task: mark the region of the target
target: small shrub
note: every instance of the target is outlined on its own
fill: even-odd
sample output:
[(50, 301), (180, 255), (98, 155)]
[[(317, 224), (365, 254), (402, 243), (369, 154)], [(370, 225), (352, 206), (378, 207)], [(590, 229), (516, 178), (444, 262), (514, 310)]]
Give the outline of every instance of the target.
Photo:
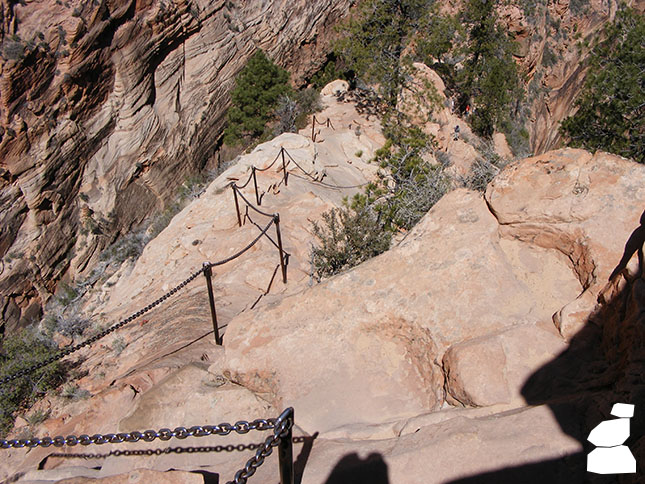
[(275, 111), (275, 115), (277, 119), (277, 124), (274, 130), (274, 135), (278, 135), (285, 132), (296, 132), (300, 129), (306, 127), (308, 123), (307, 119), (310, 114), (320, 111), (322, 107), (320, 101), (320, 95), (315, 89), (306, 89), (281, 96)]
[(4, 58), (8, 60), (18, 60), (24, 58), (25, 52), (25, 47), (21, 41), (5, 41), (2, 52)]
[(322, 110), (322, 106), (320, 97), (320, 93), (314, 89), (309, 88), (294, 92), (294, 98), (300, 109), (300, 112), (306, 115), (313, 113), (318, 112)]
[(90, 397), (91, 395), (89, 391), (81, 388), (76, 384), (72, 383), (67, 383), (63, 388), (61, 392), (61, 397), (74, 401), (85, 399)]
[(446, 152), (440, 150), (436, 150), (434, 154), (436, 159), (444, 168), (449, 166), (452, 162), (450, 154)]
[(391, 232), (384, 230), (374, 213), (369, 208), (357, 211), (344, 207), (339, 209), (333, 209), (322, 214), (324, 224), (322, 228), (318, 223), (312, 223), (314, 235), (319, 239), (320, 245), (311, 249), (311, 257), (313, 268), (318, 279), (336, 274), (355, 266), (368, 259), (386, 251), (389, 247), (391, 239)]
[(558, 62), (558, 56), (552, 51), (548, 45), (546, 45), (544, 49), (542, 63), (545, 67), (550, 67), (554, 65)]
[(574, 16), (578, 16), (584, 14), (589, 8), (589, 0), (570, 0), (569, 5), (569, 10)]
[(112, 341), (111, 348), (117, 358), (119, 356), (127, 346), (127, 344), (122, 336), (118, 336)]
[(296, 121), (300, 113), (300, 110), (297, 102), (289, 95), (282, 95), (279, 100), (275, 113), (277, 120), (277, 125), (274, 131), (275, 136), (286, 132), (297, 132)]
[(399, 182), (395, 195), (387, 201), (390, 208), (390, 217), (396, 226), (409, 230), (413, 228), (419, 221), (451, 188), (450, 179), (444, 172), (442, 167), (435, 167), (430, 169), (421, 176), (415, 176)]
[[(37, 397), (42, 396), (45, 392), (58, 386), (64, 381), (65, 371), (60, 362), (55, 362), (16, 380), (7, 385), (0, 386), (0, 435), (5, 435), (12, 428), (15, 412), (30, 405)], [(29, 328), (5, 337), (0, 352), (0, 379), (27, 368), (56, 354), (58, 349), (55, 343), (33, 329)]]
[(69, 305), (75, 302), (79, 299), (79, 295), (78, 288), (66, 283), (62, 283), (59, 288), (58, 293), (56, 297), (57, 301), (60, 305), (65, 306)]
[(465, 177), (461, 177), (459, 180), (464, 187), (482, 192), (486, 190), (488, 183), (499, 173), (506, 163), (494, 150), (492, 144), (485, 144), (478, 148), (482, 157), (477, 159), (471, 167), (469, 174)]
[(25, 415), (25, 419), (30, 426), (38, 425), (42, 423), (49, 418), (50, 414), (51, 414), (50, 410), (39, 409), (26, 416)]
[(109, 247), (102, 252), (99, 257), (101, 261), (103, 261), (116, 264), (120, 266), (123, 262), (129, 259), (135, 259), (139, 257), (146, 245), (149, 239), (144, 232), (132, 232), (122, 237)]
[(355, 155), (357, 158), (361, 158), (363, 154), (363, 151), (362, 150), (358, 150), (355, 154)]
[(58, 304), (54, 304), (48, 310), (44, 318), (44, 326), (48, 335), (52, 335), (58, 333), (68, 337), (80, 336), (91, 324), (90, 320), (81, 313), (77, 304), (65, 307)]

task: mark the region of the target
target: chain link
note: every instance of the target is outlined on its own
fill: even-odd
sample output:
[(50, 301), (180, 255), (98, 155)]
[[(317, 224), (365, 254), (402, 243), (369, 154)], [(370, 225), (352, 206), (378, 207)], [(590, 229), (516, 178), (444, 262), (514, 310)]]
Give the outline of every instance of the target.
[(54, 362), (95, 342), (138, 318), (160, 304), (168, 298), (176, 293), (204, 272), (204, 267), (198, 271), (194, 273), (185, 280), (151, 303), (142, 309), (134, 313), (125, 319), (101, 332), (76, 345), (66, 347), (62, 349), (55, 355), (49, 358), (1, 379), (0, 386), (25, 375), (29, 374)]
[(95, 444), (99, 445), (108, 443), (115, 444), (126, 442), (135, 442), (142, 441), (151, 442), (157, 439), (164, 441), (170, 440), (171, 438), (184, 439), (188, 437), (201, 437), (213, 435), (227, 436), (231, 433), (245, 434), (252, 430), (262, 431), (276, 428), (277, 419), (257, 419), (251, 422), (245, 421), (239, 421), (234, 424), (224, 423), (217, 425), (194, 426), (189, 428), (183, 427), (178, 427), (173, 430), (163, 428), (157, 431), (153, 430), (147, 430), (143, 432), (136, 431), (124, 433), (95, 434), (91, 436), (85, 434), (78, 436), (73, 435), (63, 436), (25, 439), (0, 440), (0, 449), (33, 447), (60, 447), (67, 446), (72, 447), (80, 444), (84, 446)]
[(274, 447), (278, 445), (281, 439), (289, 437), (293, 424), (293, 408), (284, 411), (279, 418), (259, 419), (251, 421), (239, 421), (232, 425), (228, 423), (188, 427), (178, 427), (173, 430), (163, 428), (157, 431), (151, 430), (122, 433), (95, 434), (91, 436), (84, 434), (78, 436), (74, 435), (25, 439), (0, 440), (0, 449), (46, 447), (73, 447), (79, 444), (83, 446), (94, 444), (101, 445), (107, 443), (116, 444), (126, 442), (135, 442), (142, 441), (151, 442), (157, 439), (166, 441), (172, 438), (184, 439), (190, 436), (199, 437), (214, 435), (226, 436), (233, 432), (244, 435), (252, 430), (260, 431), (273, 429), (273, 433), (265, 439), (264, 444), (244, 444), (223, 446), (190, 448), (177, 448), (137, 450), (113, 451), (106, 455), (86, 454), (53, 454), (68, 457), (95, 458), (99, 457), (127, 455), (158, 455), (170, 453), (224, 451), (258, 449), (253, 457), (248, 460), (243, 468), (237, 471), (232, 481), (226, 484), (246, 484), (248, 480), (272, 453)]
[(269, 436), (257, 451), (255, 455), (247, 461), (246, 465), (241, 469), (237, 471), (232, 481), (228, 481), (227, 484), (246, 484), (249, 477), (255, 474), (256, 470), (263, 464), (265, 460), (273, 451), (273, 447), (277, 446), (282, 438), (286, 436), (293, 423), (292, 418), (286, 418), (278, 423), (274, 430), (273, 434)]
[(310, 178), (312, 183), (316, 183), (323, 186), (334, 189), (347, 189), (360, 188), (369, 184), (369, 181), (361, 184), (348, 186), (343, 186), (330, 184), (318, 179), (310, 173), (305, 170), (291, 155), (286, 149), (285, 152), (289, 158), (296, 166), (301, 171), (309, 178)]

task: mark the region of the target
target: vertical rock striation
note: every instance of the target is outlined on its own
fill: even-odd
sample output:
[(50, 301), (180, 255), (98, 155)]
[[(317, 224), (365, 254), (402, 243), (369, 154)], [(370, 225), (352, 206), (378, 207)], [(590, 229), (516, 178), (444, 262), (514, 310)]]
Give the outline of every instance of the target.
[(120, 0), (85, 2), (32, 2), (24, 4), (3, 0), (0, 9), (2, 46), (0, 64), (0, 257), (0, 311), (5, 329), (27, 324), (40, 315), (40, 307), (64, 276), (81, 274), (98, 256), (101, 249), (165, 204), (187, 175), (204, 166), (215, 151), (235, 76), (258, 47), (264, 49), (272, 59), (291, 71), (296, 82), (312, 72), (321, 61), (334, 24), (354, 2), (350, 0), (310, 2), (228, 2), (213, 0)]

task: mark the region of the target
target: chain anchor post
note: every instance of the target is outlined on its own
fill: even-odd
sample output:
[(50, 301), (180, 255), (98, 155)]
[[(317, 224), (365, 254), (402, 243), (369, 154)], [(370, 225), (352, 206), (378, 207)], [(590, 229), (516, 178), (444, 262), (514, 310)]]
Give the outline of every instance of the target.
[(279, 214), (275, 214), (273, 219), (276, 229), (277, 242), (280, 258), (280, 263), (283, 279), (283, 283), (286, 284), (287, 282), (287, 272), (286, 263), (285, 259), (286, 259), (282, 244), (280, 226), (280, 219)]
[(238, 222), (238, 226), (241, 227), (242, 223), (240, 214), (238, 198), (236, 188), (234, 183), (232, 182), (230, 186), (231, 186), (234, 195), (234, 199), (236, 208), (236, 213)]
[(292, 441), (294, 418), (294, 409), (290, 406), (282, 413), (278, 419), (279, 422), (284, 421), (286, 418), (289, 422), (283, 434), (282, 434), (279, 442), (278, 451), (280, 475), (280, 484), (294, 484), (293, 448)]
[(257, 182), (256, 173), (256, 169), (254, 165), (252, 168), (252, 175), (254, 184), (256, 200), (258, 206), (261, 206), (261, 199), (259, 195)]
[(216, 344), (222, 346), (222, 341), (219, 332), (218, 324), (215, 306), (212, 284), (212, 268), (209, 262), (203, 262), (203, 272), (205, 276), (208, 290), (209, 302), (212, 320), (214, 331), (214, 335)]
[(280, 150), (282, 160), (283, 174), (284, 182), (286, 187), (288, 184), (288, 176), (286, 168), (285, 157), (285, 151), (284, 147), (281, 147), (281, 152)]

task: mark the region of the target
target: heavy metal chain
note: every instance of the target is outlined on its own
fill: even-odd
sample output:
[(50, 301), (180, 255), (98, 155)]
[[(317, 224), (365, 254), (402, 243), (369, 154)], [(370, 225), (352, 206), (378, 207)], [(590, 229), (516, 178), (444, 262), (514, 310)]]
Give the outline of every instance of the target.
[[(234, 424), (224, 423), (217, 425), (194, 426), (189, 428), (183, 427), (178, 427), (173, 430), (163, 428), (157, 431), (148, 429), (144, 432), (113, 433), (75, 436), (75, 435), (26, 439), (0, 440), (0, 449), (35, 447), (48, 447), (52, 445), (56, 447), (97, 444), (132, 442), (144, 441), (151, 442), (157, 439), (164, 441), (170, 440), (171, 438), (184, 439), (191, 436), (198, 437), (213, 435), (225, 436), (233, 432), (240, 434), (245, 434), (252, 430), (264, 431), (276, 428), (277, 419), (257, 419), (251, 422), (245, 421), (239, 421)], [(280, 428), (289, 428), (284, 426), (282, 421)]]
[(31, 366), (21, 370), (0, 380), (0, 386), (20, 377), (31, 373), (52, 363), (95, 342), (136, 319), (160, 304), (168, 298), (182, 289), (196, 278), (203, 273), (204, 268), (201, 269), (194, 273), (188, 278), (159, 298), (142, 309), (131, 315), (125, 319), (107, 329), (76, 345), (66, 347), (53, 356)]
[(329, 188), (338, 189), (347, 189), (360, 188), (369, 184), (369, 181), (362, 184), (347, 186), (343, 186), (330, 184), (317, 179), (313, 174), (308, 172), (293, 158), (289, 152), (285, 150), (285, 152), (290, 159), (296, 166), (298, 168), (309, 178), (310, 178), (312, 182)]
[(289, 430), (293, 424), (292, 418), (286, 418), (278, 422), (275, 428), (273, 434), (269, 436), (257, 451), (255, 455), (247, 461), (246, 465), (236, 473), (234, 479), (226, 484), (246, 484), (249, 477), (255, 474), (256, 470), (263, 464), (265, 460), (272, 452), (274, 447), (278, 445), (281, 439), (287, 435)]

